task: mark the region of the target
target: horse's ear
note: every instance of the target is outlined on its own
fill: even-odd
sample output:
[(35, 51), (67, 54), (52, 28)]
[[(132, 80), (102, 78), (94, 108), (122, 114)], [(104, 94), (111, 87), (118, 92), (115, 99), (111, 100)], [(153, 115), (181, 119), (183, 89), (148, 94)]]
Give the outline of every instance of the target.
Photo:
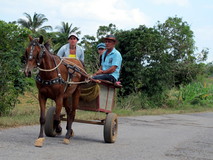
[(50, 50), (50, 42), (48, 40), (44, 45), (47, 49), (49, 52)]
[(32, 36), (28, 35), (30, 36), (28, 36), (30, 41), (34, 40), (33, 39)]
[(39, 43), (42, 44), (43, 42), (43, 36), (40, 36), (39, 39)]

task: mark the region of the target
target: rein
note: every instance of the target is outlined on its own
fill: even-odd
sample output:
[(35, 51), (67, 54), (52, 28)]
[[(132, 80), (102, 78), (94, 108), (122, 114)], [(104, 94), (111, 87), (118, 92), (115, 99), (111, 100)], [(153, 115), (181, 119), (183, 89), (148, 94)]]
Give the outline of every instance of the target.
[(43, 69), (39, 67), (36, 67), (41, 71), (49, 72), (57, 69), (61, 64), (63, 60), (62, 58), (61, 60), (57, 66), (51, 69)]

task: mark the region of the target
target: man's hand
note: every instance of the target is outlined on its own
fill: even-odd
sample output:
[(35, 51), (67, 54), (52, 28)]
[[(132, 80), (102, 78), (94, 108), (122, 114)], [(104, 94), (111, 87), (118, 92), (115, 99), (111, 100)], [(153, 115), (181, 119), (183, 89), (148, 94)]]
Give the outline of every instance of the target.
[(99, 69), (94, 75), (96, 75), (103, 74), (103, 70)]

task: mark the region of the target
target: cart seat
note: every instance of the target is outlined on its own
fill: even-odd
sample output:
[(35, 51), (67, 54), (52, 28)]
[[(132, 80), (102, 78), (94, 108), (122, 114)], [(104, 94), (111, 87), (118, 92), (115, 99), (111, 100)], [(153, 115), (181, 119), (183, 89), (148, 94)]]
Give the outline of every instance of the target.
[(95, 82), (93, 81), (86, 84), (81, 85), (81, 93), (80, 98), (79, 105), (78, 109), (82, 110), (99, 111), (107, 113), (110, 113), (114, 107), (114, 102), (116, 94), (115, 89), (117, 88), (121, 88), (122, 86), (119, 82), (117, 83), (113, 83), (109, 81), (103, 80), (96, 80)]

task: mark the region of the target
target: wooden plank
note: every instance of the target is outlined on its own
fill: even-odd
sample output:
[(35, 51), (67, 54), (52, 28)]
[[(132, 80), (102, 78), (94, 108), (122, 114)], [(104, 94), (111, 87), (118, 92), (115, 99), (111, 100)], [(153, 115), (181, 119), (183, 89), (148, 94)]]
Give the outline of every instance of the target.
[[(87, 120), (75, 119), (74, 122), (82, 123), (93, 124), (100, 125), (104, 125), (104, 121), (106, 120), (101, 120), (97, 121), (93, 120)], [(61, 121), (67, 121), (67, 118), (61, 118)]]
[(83, 123), (93, 124), (100, 125), (104, 125), (104, 120), (98, 121), (96, 121), (92, 120), (94, 121), (90, 120), (85, 120), (75, 119), (74, 122)]

